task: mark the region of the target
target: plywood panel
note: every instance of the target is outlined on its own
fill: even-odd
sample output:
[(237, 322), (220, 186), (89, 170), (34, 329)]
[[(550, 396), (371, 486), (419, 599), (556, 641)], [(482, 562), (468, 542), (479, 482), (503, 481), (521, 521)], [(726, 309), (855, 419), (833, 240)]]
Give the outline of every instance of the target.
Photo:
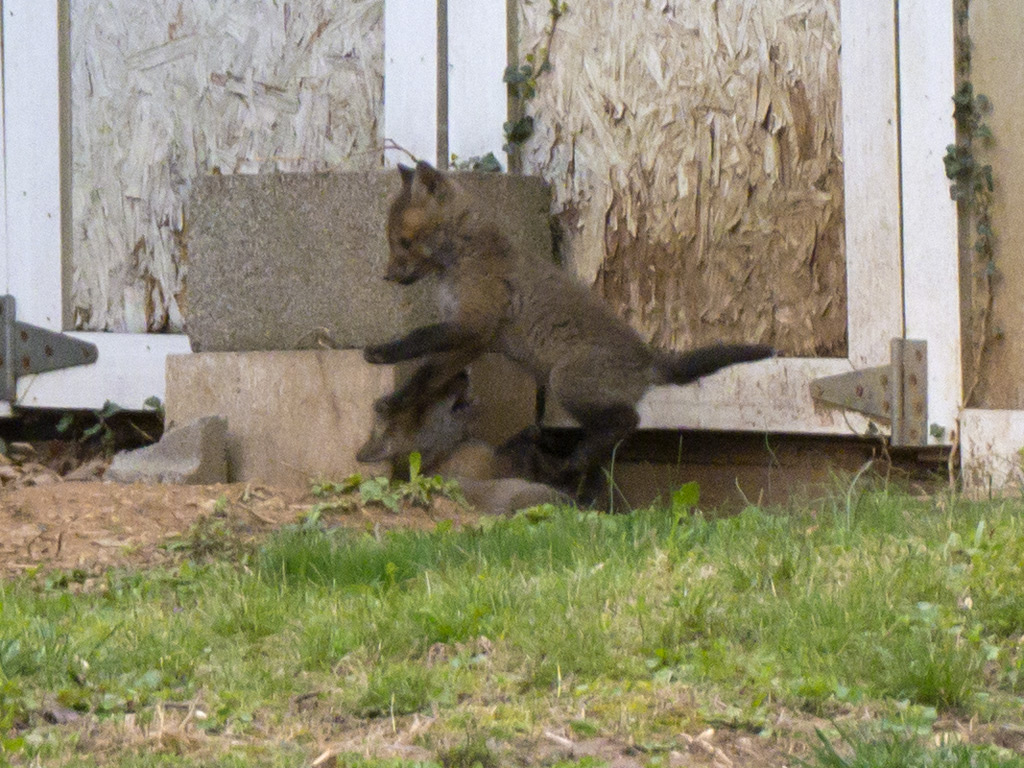
[[(554, 69), (540, 78), (537, 97), (528, 105), (539, 129), (524, 153), (524, 170), (541, 174), (552, 183), (569, 261), (584, 279), (593, 283), (650, 340), (670, 348), (718, 340), (769, 341), (790, 355), (847, 355), (842, 134), (839, 61), (840, 38), (838, 0), (721, 0), (711, 4), (662, 0), (656, 3), (572, 3), (559, 23), (551, 54)], [(520, 2), (521, 52), (542, 43), (548, 3)]]
[(182, 322), (181, 294), (188, 266), (182, 238), (182, 205), (192, 181), (198, 174), (314, 171), (380, 167), (382, 154), (383, 0), (294, 0), (282, 2), (213, 3), (206, 0), (76, 0), (71, 9), (72, 168), (73, 245), (71, 287), (75, 328), (120, 331), (181, 330)]

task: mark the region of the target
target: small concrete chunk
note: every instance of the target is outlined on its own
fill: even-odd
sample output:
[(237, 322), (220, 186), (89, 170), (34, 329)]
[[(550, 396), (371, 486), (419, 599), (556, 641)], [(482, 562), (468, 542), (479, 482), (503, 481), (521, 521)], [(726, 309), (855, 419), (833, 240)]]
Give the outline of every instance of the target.
[(214, 484), (227, 482), (227, 420), (220, 416), (205, 416), (182, 426), (168, 430), (157, 444), (117, 454), (104, 476), (107, 480), (125, 483)]

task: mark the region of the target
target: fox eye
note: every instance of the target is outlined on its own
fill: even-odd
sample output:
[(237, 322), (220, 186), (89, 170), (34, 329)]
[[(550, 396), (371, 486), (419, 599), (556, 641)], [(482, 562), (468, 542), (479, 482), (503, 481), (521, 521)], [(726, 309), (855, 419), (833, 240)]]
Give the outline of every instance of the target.
[(412, 243), (411, 238), (407, 237), (401, 237), (398, 242), (402, 248), (407, 249), (411, 247)]

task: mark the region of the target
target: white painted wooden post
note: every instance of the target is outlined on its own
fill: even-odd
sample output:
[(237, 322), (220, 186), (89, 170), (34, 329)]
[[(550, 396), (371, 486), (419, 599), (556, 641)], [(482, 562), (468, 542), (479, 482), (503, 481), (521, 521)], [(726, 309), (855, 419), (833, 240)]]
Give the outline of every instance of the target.
[(900, 230), (899, 139), (897, 124), (897, 39), (892, 0), (842, 0), (841, 25), (841, 85), (842, 99), (848, 326), (848, 358), (855, 369), (889, 364), (891, 339), (904, 335)]
[[(415, 156), (433, 164), (438, 161), (438, 32), (436, 0), (386, 0), (384, 12), (385, 56), (384, 136)], [(390, 163), (411, 163), (404, 151), (387, 150), (384, 158)]]
[(60, 174), (61, 148), (58, 70), (58, 0), (3, 0), (5, 201), (7, 222), (5, 244), (7, 291), (15, 296), (17, 319), (55, 331), (63, 330), (63, 309), (61, 272), (62, 258)]
[(507, 62), (507, 17), (506, 0), (448, 0), (447, 20), (448, 58), (448, 137), (449, 153), (465, 160), (491, 152), (507, 168), (507, 157), (502, 148), (504, 141), (503, 125), (507, 120), (507, 85), (502, 81)]
[(905, 321), (907, 338), (928, 341), (928, 422), (944, 429), (942, 437), (931, 436), (931, 442), (948, 443), (955, 432), (962, 399), (960, 299), (957, 209), (949, 194), (949, 182), (944, 173), (943, 158), (946, 146), (955, 142), (952, 98), (955, 87), (954, 17), (952, 3), (935, 3), (931, 0), (901, 0), (899, 4), (900, 54), (901, 142)]

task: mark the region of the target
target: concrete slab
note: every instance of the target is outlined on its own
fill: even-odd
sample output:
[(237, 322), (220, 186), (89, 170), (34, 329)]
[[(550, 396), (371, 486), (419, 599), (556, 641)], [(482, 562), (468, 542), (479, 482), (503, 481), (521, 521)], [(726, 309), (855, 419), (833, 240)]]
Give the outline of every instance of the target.
[[(383, 473), (386, 469), (356, 463), (354, 454), (368, 436), (372, 421), (372, 402), (394, 388), (396, 367), (370, 365), (363, 360), (361, 350), (310, 350), (304, 351), (232, 352), (168, 356), (165, 412), (170, 426), (208, 415), (221, 415), (228, 420), (227, 450), (229, 480), (259, 482), (282, 487), (305, 487), (312, 478), (339, 479), (355, 472)], [(472, 367), (470, 376), (474, 392), (483, 393), (476, 433), (489, 441), (500, 442), (534, 421), (535, 390), (531, 379), (503, 358), (490, 354)]]
[(995, 496), (1020, 496), (1024, 491), (1024, 410), (963, 409), (960, 419), (961, 441), (960, 449), (961, 473), (965, 493), (974, 498), (989, 498)]
[[(184, 308), (188, 335), (195, 352), (310, 349), (325, 346), (356, 348), (388, 340), (436, 317), (430, 282), (404, 287), (386, 283), (382, 278), (387, 257), (385, 230), (388, 202), (400, 185), (396, 170), (320, 174), (209, 176), (197, 180), (186, 209), (188, 277)], [(548, 188), (540, 178), (490, 173), (459, 173), (459, 181), (488, 208), (502, 212), (502, 226), (517, 248), (542, 255), (552, 253)]]
[(103, 476), (107, 480), (126, 483), (214, 484), (227, 482), (226, 420), (218, 416), (206, 416), (167, 430), (158, 442), (149, 446), (117, 454)]

